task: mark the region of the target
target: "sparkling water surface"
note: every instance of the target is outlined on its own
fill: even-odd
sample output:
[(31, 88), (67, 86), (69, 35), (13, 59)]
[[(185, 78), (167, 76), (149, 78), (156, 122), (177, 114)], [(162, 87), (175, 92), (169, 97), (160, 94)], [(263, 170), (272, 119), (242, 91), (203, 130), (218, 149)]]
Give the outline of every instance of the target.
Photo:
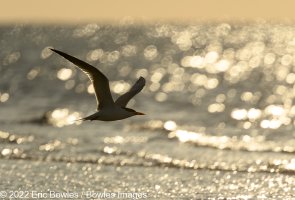
[[(42, 191), (53, 190), (57, 192), (74, 191), (80, 194), (85, 191), (147, 193), (149, 199), (295, 199), (295, 161), (294, 157), (295, 149), (294, 129), (295, 123), (295, 105), (293, 101), (295, 94), (295, 26), (291, 24), (260, 22), (179, 24), (175, 23), (141, 24), (123, 22), (115, 25), (97, 23), (72, 26), (9, 25), (0, 27), (0, 153), (1, 191)], [(75, 120), (93, 113), (96, 108), (93, 88), (86, 75), (60, 56), (51, 52), (48, 48), (56, 48), (88, 62), (100, 69), (110, 80), (110, 86), (115, 98), (127, 91), (141, 75), (148, 82), (143, 90), (127, 106), (148, 114), (114, 122), (83, 122)]]

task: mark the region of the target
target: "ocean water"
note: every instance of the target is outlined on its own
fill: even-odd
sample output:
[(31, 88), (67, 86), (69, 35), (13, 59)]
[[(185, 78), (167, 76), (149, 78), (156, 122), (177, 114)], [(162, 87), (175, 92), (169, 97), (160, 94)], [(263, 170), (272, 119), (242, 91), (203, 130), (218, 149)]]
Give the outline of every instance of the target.
[[(1, 25), (0, 30), (0, 191), (0, 198), (22, 198), (32, 199), (38, 195), (38, 199), (61, 198), (60, 194), (75, 195), (71, 199), (295, 199), (295, 141), (294, 137), (295, 115), (295, 25), (288, 23), (271, 23), (266, 21), (231, 23), (221, 22), (181, 24), (172, 23), (137, 24), (130, 21), (123, 21), (117, 24), (95, 23), (76, 25)], [(74, 121), (95, 112), (96, 104), (92, 86), (86, 75), (63, 58), (51, 52), (49, 48), (58, 49), (93, 64), (109, 78), (114, 99), (128, 90), (140, 75), (146, 79), (146, 87), (127, 106), (147, 114), (115, 122), (79, 122)]]

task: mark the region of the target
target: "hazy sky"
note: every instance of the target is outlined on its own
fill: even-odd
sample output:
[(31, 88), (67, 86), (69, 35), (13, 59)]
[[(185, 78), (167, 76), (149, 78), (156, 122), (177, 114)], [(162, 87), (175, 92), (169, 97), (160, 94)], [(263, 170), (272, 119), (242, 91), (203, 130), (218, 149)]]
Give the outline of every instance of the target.
[(130, 17), (134, 19), (145, 20), (168, 20), (172, 21), (179, 20), (183, 20), (187, 22), (189, 20), (240, 20), (259, 19), (286, 20), (295, 19), (295, 14), (293, 10), (295, 3), (291, 0), (261, 0), (257, 1), (251, 0), (221, 0), (189, 0), (175, 1), (163, 0), (159, 1), (153, 0), (126, 0), (122, 1), (110, 0), (97, 0), (75, 1), (65, 0), (61, 1), (55, 0), (45, 2), (36, 0), (18, 1), (14, 0), (10, 1), (1, 1), (0, 16), (0, 22), (5, 23), (13, 22), (40, 23), (60, 23), (69, 22), (73, 23), (94, 21), (117, 20), (123, 17)]

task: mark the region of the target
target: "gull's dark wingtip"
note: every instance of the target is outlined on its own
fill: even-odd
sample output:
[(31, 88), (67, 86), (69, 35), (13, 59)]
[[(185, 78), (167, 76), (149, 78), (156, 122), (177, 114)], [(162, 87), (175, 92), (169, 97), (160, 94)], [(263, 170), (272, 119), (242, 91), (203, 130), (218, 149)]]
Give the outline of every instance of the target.
[(72, 62), (70, 58), (68, 57), (72, 57), (71, 58), (73, 57), (61, 51), (51, 48), (49, 48), (50, 50), (60, 55), (68, 60)]
[(48, 48), (52, 51), (58, 53), (58, 50), (52, 48)]
[(137, 81), (141, 81), (145, 84), (146, 81), (144, 77), (140, 76), (139, 80)]
[(144, 77), (140, 76), (139, 79), (140, 80), (145, 80)]

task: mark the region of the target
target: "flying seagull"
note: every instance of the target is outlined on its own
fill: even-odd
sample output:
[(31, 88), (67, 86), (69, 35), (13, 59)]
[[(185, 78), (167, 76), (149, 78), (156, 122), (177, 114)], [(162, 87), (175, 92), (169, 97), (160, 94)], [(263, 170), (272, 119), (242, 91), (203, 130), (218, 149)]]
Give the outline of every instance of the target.
[(96, 68), (89, 64), (63, 52), (55, 49), (49, 48), (53, 51), (71, 62), (81, 69), (90, 79), (93, 85), (95, 92), (97, 103), (97, 112), (91, 115), (81, 119), (82, 120), (88, 120), (113, 121), (120, 120), (131, 117), (137, 115), (144, 115), (144, 113), (138, 112), (132, 109), (126, 107), (127, 103), (137, 94), (142, 90), (145, 85), (145, 79), (141, 76), (137, 81), (131, 88), (129, 91), (122, 95), (114, 102), (110, 91), (109, 82), (108, 78), (100, 71)]

